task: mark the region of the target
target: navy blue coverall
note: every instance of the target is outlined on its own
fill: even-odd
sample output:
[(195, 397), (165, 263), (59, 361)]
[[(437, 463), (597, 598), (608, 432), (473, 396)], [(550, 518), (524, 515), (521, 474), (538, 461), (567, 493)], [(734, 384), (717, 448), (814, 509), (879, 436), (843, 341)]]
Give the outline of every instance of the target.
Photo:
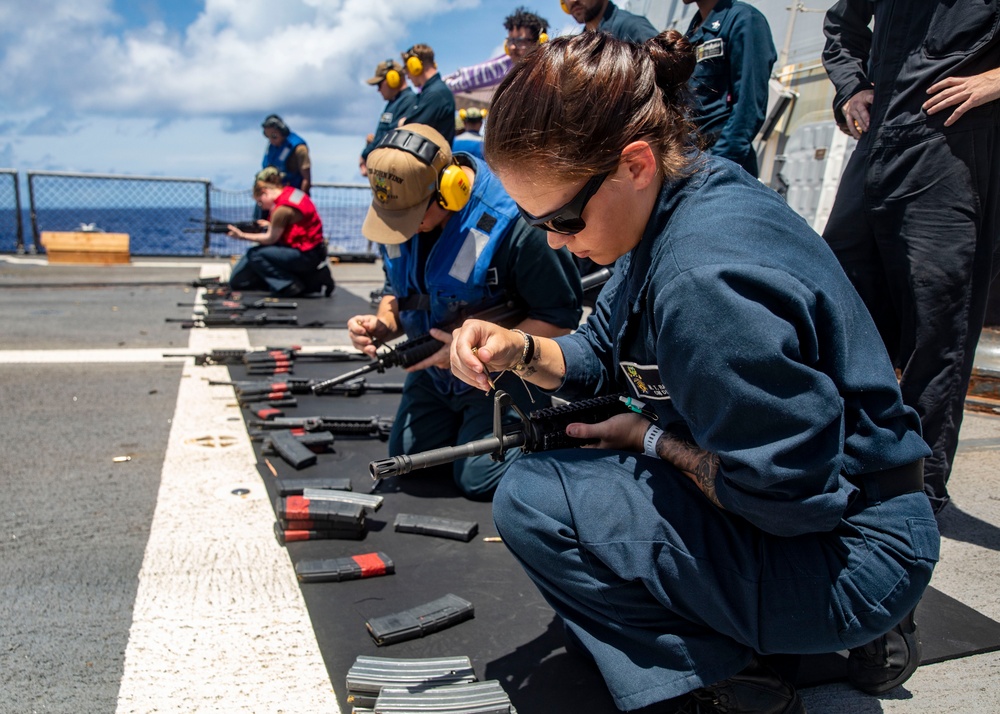
[(755, 8), (738, 0), (720, 0), (702, 23), (700, 13), (695, 13), (686, 36), (696, 49), (696, 67), (688, 84), (694, 103), (692, 118), (703, 138), (707, 149), (713, 154), (727, 158), (739, 164), (753, 176), (758, 176), (757, 155), (752, 143), (765, 120), (768, 100), (768, 84), (776, 56), (770, 28), (765, 17)]
[(426, 81), (417, 97), (417, 101), (410, 111), (405, 115), (405, 123), (418, 123), (428, 125), (435, 129), (451, 144), (456, 134), (455, 123), (455, 117), (456, 107), (453, 93), (444, 82), (439, 74), (435, 74)]
[(609, 2), (607, 6), (603, 17), (597, 29), (610, 34), (621, 40), (637, 43), (642, 43), (659, 33), (646, 17), (625, 11), (617, 7), (613, 2)]
[(896, 624), (920, 600), (938, 556), (938, 525), (916, 476), (915, 491), (881, 500), (875, 473), (917, 462), (928, 453), (915, 412), (902, 403), (895, 375), (869, 314), (821, 238), (775, 194), (730, 162), (708, 156), (698, 172), (663, 187), (639, 245), (620, 259), (589, 320), (576, 333), (556, 339), (565, 357), (566, 375), (558, 394), (569, 399), (626, 391), (656, 411), (659, 426), (687, 433), (698, 447), (718, 455), (717, 506), (669, 462), (632, 452), (584, 448), (525, 455), (509, 467), (494, 498), (494, 517), (501, 536), (572, 634), (593, 656), (620, 710), (641, 708), (732, 676), (746, 666), (753, 653), (827, 653), (867, 643)]
[[(993, 101), (971, 110), (949, 128), (943, 125), (951, 109), (928, 116), (921, 108), (930, 86), (945, 78), (975, 75), (1000, 66), (1000, 2), (996, 0), (962, 0), (912, 3), (895, 0), (840, 0), (828, 11), (825, 24), (827, 43), (822, 60), (837, 91), (834, 103), (835, 118), (843, 125), (842, 105), (861, 90), (874, 89), (870, 128), (862, 136), (845, 169), (824, 235), (872, 314), (891, 357), (900, 370), (903, 400), (920, 414), (924, 437), (934, 453), (925, 463), (925, 488), (937, 512), (950, 501), (946, 487), (957, 447), (965, 398), (988, 301), (989, 287), (1000, 265), (995, 257), (1000, 236), (1000, 102)], [(867, 26), (874, 15), (874, 32)]]
[(400, 120), (408, 114), (417, 102), (417, 95), (408, 87), (404, 87), (392, 101), (387, 102), (380, 117), (379, 122), (371, 142), (367, 143), (361, 154), (362, 159), (367, 159), (368, 155), (377, 147), (388, 132), (396, 128)]

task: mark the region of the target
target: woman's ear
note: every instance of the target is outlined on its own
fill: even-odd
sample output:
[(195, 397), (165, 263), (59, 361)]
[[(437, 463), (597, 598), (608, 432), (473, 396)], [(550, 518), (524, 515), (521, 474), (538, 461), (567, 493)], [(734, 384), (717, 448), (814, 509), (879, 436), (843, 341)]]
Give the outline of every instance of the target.
[(656, 156), (651, 146), (645, 140), (638, 140), (626, 145), (622, 152), (622, 161), (635, 188), (641, 190), (649, 187), (655, 181), (659, 168)]

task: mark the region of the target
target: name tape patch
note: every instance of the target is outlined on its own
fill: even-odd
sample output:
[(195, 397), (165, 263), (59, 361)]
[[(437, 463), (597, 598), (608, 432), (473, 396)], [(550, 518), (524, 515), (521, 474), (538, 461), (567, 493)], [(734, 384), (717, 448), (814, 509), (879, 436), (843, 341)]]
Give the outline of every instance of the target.
[(638, 397), (645, 399), (668, 400), (670, 396), (659, 375), (657, 365), (640, 365), (636, 363), (622, 361), (620, 366), (626, 378), (633, 388)]
[(724, 57), (724, 42), (720, 37), (703, 43), (696, 48), (696, 62), (701, 62), (710, 59)]

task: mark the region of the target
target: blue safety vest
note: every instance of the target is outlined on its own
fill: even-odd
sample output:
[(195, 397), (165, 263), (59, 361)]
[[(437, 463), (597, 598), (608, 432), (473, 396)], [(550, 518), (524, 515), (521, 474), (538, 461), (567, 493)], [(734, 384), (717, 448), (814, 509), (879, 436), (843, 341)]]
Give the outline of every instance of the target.
[(286, 162), (298, 146), (307, 143), (295, 133), (290, 133), (279, 147), (269, 144), (265, 152), (262, 163), (262, 169), (272, 165), (285, 175), (285, 184), (298, 188), (301, 187), (303, 177), (301, 173), (289, 173), (286, 166)]
[[(519, 214), (516, 205), (483, 161), (462, 153), (461, 159), (476, 170), (472, 193), (466, 206), (450, 218), (429, 254), (424, 267), (418, 264), (420, 234), (399, 246), (382, 246), (384, 263), (389, 280), (400, 307), (400, 322), (410, 339), (427, 334), (431, 327), (447, 327), (459, 317), (463, 309), (480, 307), (500, 298), (503, 292), (497, 272), (490, 267), (497, 248), (509, 233)], [(451, 377), (450, 371), (432, 368), (435, 383), (442, 392), (462, 392), (469, 386)]]
[(475, 156), (479, 159), (483, 159), (483, 138), (481, 134), (471, 131), (465, 131), (454, 138), (452, 149), (455, 153), (462, 152), (471, 154)]

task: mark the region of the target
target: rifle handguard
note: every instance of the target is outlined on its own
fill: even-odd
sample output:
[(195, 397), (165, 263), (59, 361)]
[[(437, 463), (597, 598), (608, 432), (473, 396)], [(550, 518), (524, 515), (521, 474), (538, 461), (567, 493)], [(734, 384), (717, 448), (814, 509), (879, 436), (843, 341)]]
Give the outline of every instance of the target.
[[(519, 447), (526, 453), (530, 453), (582, 446), (594, 442), (568, 436), (564, 431), (570, 423), (597, 423), (629, 410), (617, 394), (581, 400), (567, 404), (534, 411), (519, 423), (510, 425), (494, 424), (494, 435), (458, 446), (441, 448), (409, 455), (400, 455), (370, 462), (369, 472), (375, 482), (390, 476), (403, 475), (414, 470), (450, 463), (461, 458), (490, 454), (494, 460), (502, 461), (508, 449)], [(495, 406), (510, 404), (510, 396), (499, 389), (495, 396)], [(493, 420), (498, 421), (501, 410), (496, 408)]]
[(364, 375), (374, 371), (381, 373), (388, 368), (398, 366), (406, 368), (414, 365), (435, 354), (444, 344), (427, 334), (420, 337), (405, 341), (396, 347), (390, 348), (379, 355), (367, 365), (340, 375), (315, 384), (312, 388), (312, 392), (317, 395), (328, 393), (334, 387), (356, 380)]

